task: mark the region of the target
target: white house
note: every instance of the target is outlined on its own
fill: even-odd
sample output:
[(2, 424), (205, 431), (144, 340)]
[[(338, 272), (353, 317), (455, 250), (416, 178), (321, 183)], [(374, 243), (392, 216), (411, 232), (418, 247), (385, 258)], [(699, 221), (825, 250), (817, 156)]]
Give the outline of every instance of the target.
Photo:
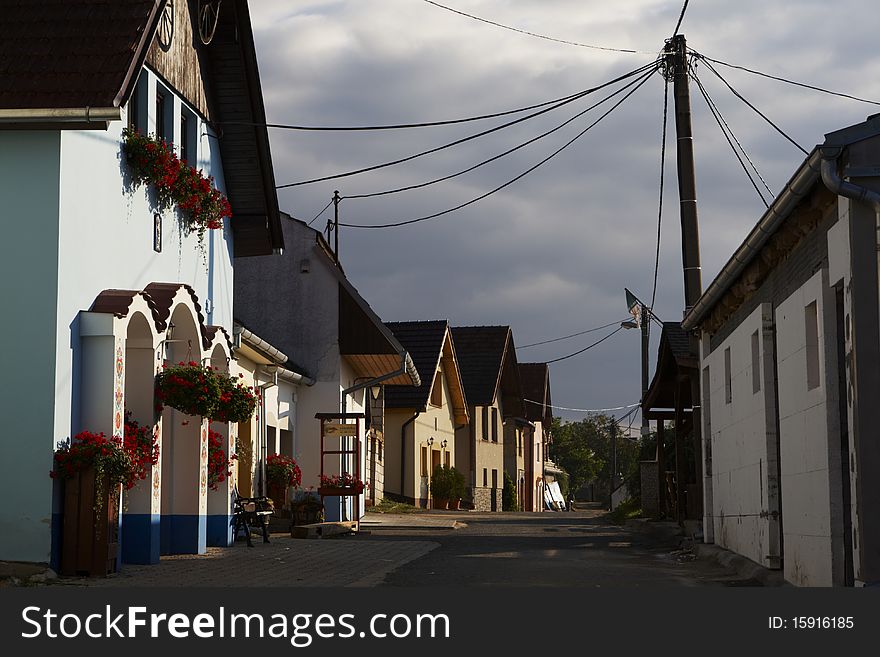
[[(129, 493), (121, 540), (123, 557), (133, 562), (156, 563), (160, 553), (198, 553), (206, 549), (210, 514), (228, 525), (228, 497), (210, 510), (206, 486), (207, 422), (168, 409), (155, 417), (152, 380), (164, 361), (194, 360), (229, 370), (233, 321), (233, 262), (237, 256), (269, 255), (283, 247), (266, 129), (264, 111), (246, 0), (223, 2), (215, 26), (192, 20), (199, 2), (121, 0), (109, 4), (70, 0), (50, 15), (37, 3), (21, 4), (0, 14), (0, 59), (4, 64), (0, 94), (0, 208), (8, 234), (0, 243), (3, 367), (13, 385), (4, 385), (0, 405), (5, 421), (1, 440), (6, 471), (0, 481), (0, 496), (14, 502), (0, 508), (0, 559), (56, 564), (58, 555), (60, 487), (49, 478), (55, 444), (85, 430), (121, 436), (124, 413), (160, 431), (161, 459), (148, 478)], [(200, 169), (229, 200), (233, 214), (218, 230), (207, 230), (203, 242), (184, 229), (184, 212), (159, 206), (153, 185), (136, 185), (122, 144), (125, 126), (166, 139), (182, 158)], [(236, 427), (224, 428), (232, 447)]]
[[(282, 225), (286, 253), (280, 258), (243, 258), (236, 261), (235, 296), (235, 316), (243, 325), (253, 327), (265, 339), (289, 356), (291, 366), (314, 380), (313, 385), (301, 389), (297, 398), (293, 454), (303, 473), (303, 487), (318, 487), (322, 464), (319, 413), (362, 413), (378, 420), (382, 418), (382, 385), (389, 384), (410, 386), (419, 384), (419, 376), (410, 356), (349, 281), (331, 249), (320, 233), (298, 220), (283, 214)], [(325, 517), (329, 520), (360, 517), (364, 512), (365, 498), (362, 494), (359, 509), (343, 505), (339, 497), (325, 500)], [(376, 445), (377, 433), (362, 423), (360, 473), (376, 472), (376, 467), (368, 468), (367, 451), (371, 445), (374, 458), (384, 453), (384, 448)], [(323, 464), (325, 474), (332, 475), (344, 470), (353, 474), (354, 464), (327, 457)], [(366, 398), (372, 394), (373, 404)]]
[(751, 233), (683, 321), (683, 329), (697, 331), (701, 342), (704, 520), (705, 538), (770, 568), (781, 568), (787, 581), (804, 587), (880, 584), (880, 453), (877, 428), (880, 424), (880, 323), (878, 319), (878, 213), (880, 209), (880, 118), (877, 114), (865, 122), (833, 132), (810, 153)]

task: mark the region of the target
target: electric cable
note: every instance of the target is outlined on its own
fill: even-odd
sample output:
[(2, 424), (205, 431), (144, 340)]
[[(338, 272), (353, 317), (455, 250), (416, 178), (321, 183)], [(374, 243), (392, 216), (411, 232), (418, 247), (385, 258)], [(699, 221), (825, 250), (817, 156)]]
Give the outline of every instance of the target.
[[(657, 231), (656, 248), (651, 301), (651, 308), (655, 306), (658, 280), (661, 242), (661, 232), (663, 205), (665, 174), (665, 168), (667, 137), (668, 109), (669, 91), (669, 79), (665, 79), (661, 145), (661, 157), (659, 191), (659, 204), (657, 226)], [(650, 321), (648, 325), (650, 330)]]
[(564, 336), (560, 337), (524, 345), (517, 345), (517, 350), (528, 348), (560, 341), (586, 334), (607, 328), (618, 325), (625, 319), (618, 321)]
[(601, 121), (618, 107), (640, 88), (645, 84), (654, 71), (652, 70), (641, 78), (640, 82), (622, 98), (592, 123), (561, 147), (539, 162), (508, 181), (470, 200), (448, 209), (414, 219), (380, 224), (356, 224), (340, 223), (339, 225), (344, 227), (368, 229), (376, 229), (398, 227), (422, 222), (448, 214), (473, 204), (490, 196), (518, 181), (553, 158), (573, 143)]
[[(762, 202), (769, 209), (769, 205), (747, 167), (740, 154), (724, 127), (725, 123), (718, 115), (717, 109), (697, 76), (693, 74), (691, 75), (697, 84), (705, 101), (724, 136), (734, 153), (736, 157)], [(766, 188), (766, 182), (763, 181)]]
[(541, 110), (494, 127), (412, 155), (387, 162), (342, 173), (275, 186), (277, 190), (347, 177), (380, 169), (410, 161), (478, 138), (501, 130), (554, 110), (590, 94), (594, 93), (608, 86), (637, 75), (647, 70), (654, 70), (657, 66), (657, 62), (655, 61), (593, 88), (585, 90)]
[(716, 59), (708, 57), (704, 55), (700, 55), (701, 58), (720, 65), (741, 70), (760, 76), (793, 85), (832, 95), (850, 99), (865, 103), (876, 105), (880, 105), (880, 101), (876, 101), (862, 98), (848, 94), (829, 90), (816, 86), (791, 80), (778, 76), (765, 73), (739, 65), (732, 64)]
[(555, 359), (543, 361), (547, 364), (558, 362), (581, 354), (593, 348), (607, 340), (623, 329), (622, 325), (610, 333), (599, 340), (591, 344), (584, 348), (570, 354)]
[(706, 65), (730, 90), (730, 91), (768, 123), (781, 135), (801, 151), (805, 155), (809, 155), (808, 151), (787, 134), (768, 117), (737, 91), (715, 68), (705, 57), (698, 55), (696, 56), (703, 60)]
[(687, 8), (690, 0), (685, 0), (677, 23), (673, 33), (672, 37), (675, 37), (678, 33), (684, 17)]
[(639, 82), (641, 78), (637, 78), (596, 103), (581, 111), (557, 126), (518, 145), (492, 157), (462, 170), (451, 174), (420, 183), (382, 191), (362, 194), (346, 195), (344, 199), (360, 199), (393, 194), (429, 186), (437, 183), (446, 181), (465, 174), (492, 162), (502, 158), (555, 132), (618, 95)]
[(630, 409), (639, 406), (639, 402), (627, 405), (609, 408), (591, 409), (573, 408), (554, 405), (528, 399), (524, 399), (523, 401), (540, 405), (544, 405), (557, 410), (563, 410), (588, 413), (598, 413), (622, 410)]
[(333, 203), (334, 199), (331, 199), (331, 201), (312, 219), (307, 225), (309, 226), (317, 220)]
[(437, 7), (477, 21), (526, 35), (550, 41), (586, 48), (607, 51), (636, 54), (655, 54), (651, 52), (632, 49), (624, 49), (600, 46), (588, 44), (556, 38), (505, 25), (494, 21), (476, 16), (441, 4), (432, 0), (423, 0), (426, 2)]

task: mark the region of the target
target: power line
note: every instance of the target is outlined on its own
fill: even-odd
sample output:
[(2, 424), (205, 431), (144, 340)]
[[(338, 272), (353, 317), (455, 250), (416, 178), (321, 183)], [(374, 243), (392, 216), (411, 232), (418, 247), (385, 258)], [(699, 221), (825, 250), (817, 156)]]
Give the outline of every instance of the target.
[(762, 72), (742, 66), (728, 63), (720, 60), (707, 57), (703, 55), (699, 55), (701, 59), (704, 59), (726, 67), (742, 70), (756, 75), (793, 85), (836, 96), (842, 97), (861, 102), (880, 106), (880, 102), (858, 97), (844, 93), (833, 91), (816, 86), (795, 81)]
[(809, 155), (808, 151), (787, 134), (762, 112), (744, 97), (715, 69), (710, 62), (700, 55), (696, 55), (698, 58), (703, 60), (706, 65), (730, 90), (730, 91), (768, 123), (781, 135), (801, 151), (805, 155)]
[(684, 17), (687, 8), (690, 0), (685, 0), (677, 23), (673, 33), (672, 37), (675, 37), (678, 33)]
[[(655, 262), (653, 279), (651, 309), (655, 306), (659, 269), (660, 254), (661, 242), (661, 230), (664, 192), (666, 151), (667, 135), (669, 87), (669, 79), (666, 78), (664, 86), (664, 98), (661, 145), (661, 158), (659, 192), (659, 200)], [(648, 325), (650, 331), (650, 321)]]
[(542, 341), (519, 346), (516, 347), (518, 350), (551, 343), (560, 341), (586, 334), (621, 324), (619, 323), (626, 320), (621, 320), (593, 328), (568, 335), (552, 339)]
[(413, 219), (382, 224), (355, 224), (339, 223), (340, 226), (353, 228), (374, 229), (398, 227), (422, 222), (448, 214), (473, 204), (490, 196), (518, 181), (550, 160), (564, 150), (616, 109), (641, 87), (645, 84), (654, 71), (651, 70), (641, 78), (639, 84), (592, 123), (561, 147), (539, 162), (513, 178), (489, 191), (470, 200), (448, 209), (428, 215)]
[(588, 44), (556, 38), (505, 25), (494, 21), (476, 16), (441, 4), (432, 0), (423, 0), (426, 2), (437, 7), (468, 18), (518, 33), (554, 42), (597, 50), (637, 54), (655, 54), (651, 52), (632, 49), (624, 49), (600, 46)]
[(639, 402), (627, 405), (609, 408), (593, 409), (572, 408), (553, 405), (538, 401), (525, 399), (523, 401), (540, 405), (545, 405), (557, 410), (563, 410), (588, 413), (598, 413), (622, 410), (630, 409), (639, 406)]
[(344, 196), (348, 199), (360, 199), (393, 194), (425, 187), (460, 176), (506, 156), (547, 136), (559, 130), (580, 117), (625, 91), (632, 86), (638, 83), (640, 79), (637, 78), (589, 107), (581, 111), (557, 126), (512, 148), (460, 171), (428, 181), (393, 189), (370, 193)]
[[(752, 185), (766, 207), (770, 207), (752, 176), (751, 173), (734, 145), (724, 126), (728, 124), (720, 117), (720, 113), (714, 103), (709, 96), (698, 77), (692, 73), (693, 78), (697, 84), (705, 101), (723, 134)], [(766, 182), (761, 177), (761, 180), (768, 189)], [(746, 157), (751, 164), (751, 160), (746, 153)], [(736, 144), (739, 144), (738, 139)], [(741, 143), (739, 148), (742, 148)], [(744, 149), (742, 154), (745, 154)], [(752, 163), (753, 169), (754, 164)]]
[(333, 203), (334, 199), (331, 199), (331, 200), (307, 225), (309, 226), (321, 216)]
[(347, 177), (380, 169), (410, 161), (478, 138), (493, 133), (556, 109), (611, 85), (639, 74), (647, 70), (653, 70), (657, 65), (656, 61), (636, 69), (596, 87), (582, 91), (564, 99), (557, 103), (533, 113), (494, 127), (412, 155), (387, 162), (346, 172), (277, 186), (276, 189), (282, 189)]
[(520, 108), (463, 118), (436, 121), (378, 125), (354, 126), (310, 126), (293, 124), (263, 123), (233, 121), (223, 122), (214, 122), (220, 125), (236, 125), (266, 127), (267, 128), (300, 131), (322, 131), (331, 132), (376, 131), (432, 127), (452, 125), (501, 117), (536, 109), (564, 101), (579, 98), (585, 92), (581, 91), (569, 95)]
[(610, 337), (624, 329), (620, 325), (619, 327), (599, 340), (582, 349), (562, 357), (545, 361), (546, 364), (549, 364), (561, 361), (579, 355), (609, 339)]

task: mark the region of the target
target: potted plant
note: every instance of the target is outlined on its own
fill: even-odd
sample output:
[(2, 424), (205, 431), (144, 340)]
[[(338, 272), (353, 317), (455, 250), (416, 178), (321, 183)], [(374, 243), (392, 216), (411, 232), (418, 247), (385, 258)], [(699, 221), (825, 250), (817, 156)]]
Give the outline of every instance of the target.
[(296, 491), (291, 506), (292, 515), (291, 522), (291, 527), (322, 522), (324, 509), (319, 494), (311, 486), (306, 489)]
[(273, 500), (274, 504), (277, 509), (283, 508), (287, 501), (287, 492), (290, 487), (299, 487), (302, 475), (301, 470), (294, 459), (284, 455), (275, 453), (268, 456), (266, 464), (269, 495)]
[(345, 496), (358, 495), (363, 492), (367, 485), (360, 479), (348, 473), (344, 472), (340, 475), (335, 475), (331, 476), (323, 475), (322, 474), (318, 491), (321, 496)]
[(123, 440), (117, 437), (108, 438), (102, 433), (83, 431), (75, 436), (71, 442), (60, 443), (54, 454), (54, 468), (50, 473), (50, 477), (64, 480), (64, 496), (62, 537), (61, 574), (72, 575), (104, 576), (117, 570), (120, 498), (122, 485), (131, 488), (138, 479), (131, 456), (123, 447)]
[(466, 482), (464, 474), (459, 471), (454, 467), (450, 467), (450, 472), (452, 483), (450, 499), (450, 508), (457, 510), (460, 510), (461, 506), (461, 501), (464, 497), (466, 493)]
[(161, 372), (156, 376), (155, 389), (157, 411), (161, 412), (162, 407), (169, 406), (189, 415), (213, 418), (220, 403), (221, 387), (220, 379), (212, 368), (193, 361), (187, 363), (181, 362), (175, 365), (164, 364)]
[(213, 177), (206, 177), (198, 170), (178, 158), (172, 147), (164, 141), (126, 128), (123, 132), (124, 150), (133, 181), (137, 184), (149, 184), (155, 188), (159, 203), (166, 207), (174, 203), (180, 211), (183, 224), (187, 233), (196, 232), (201, 245), (205, 231), (222, 228), (224, 218), (232, 216), (231, 206), (226, 198), (214, 185)]
[(432, 499), (432, 508), (437, 509), (446, 509), (453, 492), (453, 478), (451, 474), (450, 468), (440, 465), (436, 465), (433, 471), (429, 487)]
[[(221, 422), (232, 422), (236, 423), (248, 421), (255, 413), (259, 399), (258, 393), (253, 386), (246, 386), (240, 381), (221, 373), (215, 373), (220, 389), (218, 403), (212, 419)], [(243, 374), (239, 374), (239, 378), (243, 378)]]

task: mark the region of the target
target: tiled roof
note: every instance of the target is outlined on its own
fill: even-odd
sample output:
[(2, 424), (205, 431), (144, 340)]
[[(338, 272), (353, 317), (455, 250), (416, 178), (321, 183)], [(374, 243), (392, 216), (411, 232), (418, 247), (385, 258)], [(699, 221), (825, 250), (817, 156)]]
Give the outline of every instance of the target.
[(447, 320), (431, 320), (429, 321), (385, 322), (386, 326), (391, 330), (395, 337), (410, 355), (417, 370), (421, 381), (420, 386), (389, 385), (385, 387), (385, 406), (389, 408), (424, 408), (427, 403), (438, 362), (439, 362), (448, 324)]
[(665, 338), (668, 342), (673, 354), (677, 360), (688, 359), (694, 359), (696, 356), (691, 349), (688, 332), (681, 328), (681, 324), (677, 322), (664, 322), (661, 340)]
[(452, 333), (466, 396), (470, 405), (491, 405), (494, 400), (510, 328), (506, 326), (477, 326), (473, 327), (452, 327)]
[(99, 107), (120, 106), (124, 101), (131, 73), (139, 67), (145, 53), (143, 42), (146, 33), (151, 31), (163, 0), (0, 0), (0, 109)]
[[(518, 368), (524, 401), (526, 418), (531, 421), (541, 421), (545, 419), (545, 409), (541, 406), (545, 401), (549, 405), (549, 390), (548, 365), (544, 363), (520, 363)], [(553, 416), (548, 405), (546, 415)]]
[(162, 333), (167, 329), (174, 300), (180, 290), (185, 290), (189, 295), (196, 313), (203, 347), (208, 349), (220, 331), (223, 335), (228, 347), (232, 348), (231, 339), (225, 328), (213, 325), (206, 325), (201, 305), (195, 291), (190, 285), (181, 283), (159, 283), (153, 282), (141, 291), (112, 289), (104, 290), (97, 296), (90, 309), (91, 312), (112, 314), (119, 318), (126, 318), (135, 296), (141, 296), (150, 308), (156, 332)]

